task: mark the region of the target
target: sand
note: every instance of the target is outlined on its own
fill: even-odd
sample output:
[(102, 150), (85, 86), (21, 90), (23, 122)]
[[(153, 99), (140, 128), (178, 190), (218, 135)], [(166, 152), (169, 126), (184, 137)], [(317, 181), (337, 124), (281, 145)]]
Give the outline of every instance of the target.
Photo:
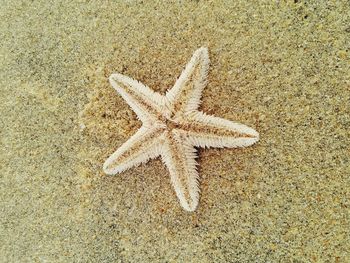
[[(350, 5), (347, 1), (50, 1), (2, 1), (0, 12), (0, 139), (0, 262), (350, 262), (350, 156)], [(128, 106), (109, 84), (107, 78), (114, 71), (136, 78), (162, 94), (171, 87), (194, 51), (201, 46), (209, 47), (211, 62), (208, 85), (203, 94), (202, 111), (246, 124), (256, 129), (262, 137), (258, 144), (245, 149), (200, 149), (201, 200), (197, 212), (189, 213), (182, 209), (170, 184), (168, 172), (160, 160), (155, 160), (114, 177), (104, 176), (101, 168), (105, 159), (142, 125)]]

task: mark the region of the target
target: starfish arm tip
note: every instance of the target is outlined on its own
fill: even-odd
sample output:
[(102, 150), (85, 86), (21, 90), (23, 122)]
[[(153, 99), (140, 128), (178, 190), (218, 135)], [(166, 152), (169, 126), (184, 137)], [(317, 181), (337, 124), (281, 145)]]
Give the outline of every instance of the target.
[(119, 74), (117, 73), (112, 73), (109, 77), (109, 81), (112, 82), (114, 82), (116, 78), (120, 77), (119, 76)]
[(255, 129), (247, 127), (249, 128), (249, 134), (254, 137), (258, 139), (259, 141), (259, 137), (260, 135), (259, 134)]
[(185, 206), (187, 207), (183, 206), (182, 206), (185, 211), (188, 212), (193, 212), (197, 209), (197, 205), (193, 206)]
[(103, 166), (103, 170), (105, 174), (110, 175), (115, 175), (119, 172), (114, 168), (110, 167), (111, 163), (111, 160), (109, 158), (104, 162)]
[(199, 48), (195, 51), (198, 52), (203, 52), (208, 53), (208, 48), (203, 46)]
[(247, 135), (248, 134), (253, 137), (251, 137), (252, 141), (252, 145), (253, 144), (259, 141), (260, 139), (260, 135), (255, 129), (248, 127), (246, 127), (250, 130), (247, 131)]
[(175, 188), (176, 191), (178, 195), (177, 195), (180, 202), (181, 207), (187, 212), (193, 212), (197, 209), (199, 202), (199, 190), (197, 196), (194, 198), (189, 199), (185, 198), (182, 194), (178, 194), (181, 190), (182, 189), (177, 189)]
[(103, 172), (107, 175), (115, 175), (116, 173), (112, 171), (113, 170), (104, 166), (103, 167)]

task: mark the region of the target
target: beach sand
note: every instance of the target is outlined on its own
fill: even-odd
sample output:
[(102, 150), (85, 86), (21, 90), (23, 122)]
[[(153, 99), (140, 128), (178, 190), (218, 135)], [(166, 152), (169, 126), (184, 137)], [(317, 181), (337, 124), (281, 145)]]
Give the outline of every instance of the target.
[[(350, 262), (350, 106), (350, 6), (348, 1), (50, 1), (15, 1), (4, 1), (0, 10), (0, 88), (0, 262)], [(156, 91), (163, 93), (172, 86), (195, 50), (202, 46), (208, 47), (211, 61), (208, 84), (203, 94), (202, 111), (248, 125), (260, 132), (261, 140), (252, 147), (241, 149), (199, 149), (199, 165), (201, 196), (199, 208), (192, 214), (181, 208), (172, 187), (166, 167), (157, 159), (116, 176), (105, 176), (102, 171), (103, 161), (141, 126), (132, 110), (107, 82), (111, 73), (118, 72), (139, 80)]]

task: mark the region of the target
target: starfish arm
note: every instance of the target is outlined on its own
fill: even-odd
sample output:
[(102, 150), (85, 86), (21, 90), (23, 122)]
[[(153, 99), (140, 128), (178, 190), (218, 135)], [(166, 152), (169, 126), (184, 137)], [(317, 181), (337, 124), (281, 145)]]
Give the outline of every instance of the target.
[(191, 212), (195, 210), (198, 204), (199, 198), (198, 175), (196, 167), (197, 164), (195, 158), (197, 157), (196, 150), (180, 133), (174, 130), (166, 134), (165, 141), (161, 156), (163, 161), (169, 170), (172, 184), (182, 207), (187, 211)]
[(165, 97), (156, 92), (152, 91), (150, 88), (139, 82), (131, 78), (124, 75), (118, 73), (114, 73), (109, 78), (110, 82), (113, 87), (123, 98), (133, 110), (141, 121), (144, 123), (151, 123), (156, 120), (158, 116), (162, 114), (166, 108), (165, 107)]
[(173, 88), (169, 90), (166, 94), (166, 98), (169, 100), (170, 108), (173, 114), (180, 115), (186, 112), (190, 111), (195, 110), (199, 107), (201, 100), (201, 95), (202, 91), (206, 85), (207, 81), (207, 75), (209, 67), (209, 57), (207, 48), (202, 47), (196, 50), (192, 57), (190, 61), (186, 66), (184, 70), (176, 82)]
[(194, 146), (201, 147), (227, 147), (231, 148), (240, 147), (245, 147), (249, 146), (253, 144), (259, 140), (259, 134), (253, 129), (245, 125), (239, 123), (231, 122), (231, 121), (203, 113), (203, 112), (196, 111), (186, 115), (186, 122), (190, 123), (188, 124), (189, 129), (188, 134), (189, 140)]
[(103, 169), (106, 174), (113, 175), (121, 172), (145, 162), (160, 155), (161, 151), (161, 147), (159, 141), (159, 137), (161, 130), (159, 127), (149, 128), (142, 126), (137, 132), (106, 160), (103, 166)]

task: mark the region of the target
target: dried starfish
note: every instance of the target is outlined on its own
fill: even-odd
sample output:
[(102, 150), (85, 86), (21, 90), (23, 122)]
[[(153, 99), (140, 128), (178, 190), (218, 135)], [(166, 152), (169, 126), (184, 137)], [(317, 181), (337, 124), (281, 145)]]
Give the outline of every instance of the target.
[(198, 110), (202, 91), (206, 84), (209, 65), (208, 49), (203, 47), (196, 50), (186, 67), (172, 89), (168, 90), (166, 94), (162, 95), (153, 91), (148, 87), (137, 81), (121, 74), (112, 74), (109, 79), (111, 84), (135, 112), (143, 124), (139, 130), (105, 161), (103, 168), (105, 173), (113, 175), (157, 157), (160, 156), (169, 170), (172, 184), (183, 208), (188, 211), (194, 211), (198, 205), (199, 195), (197, 164), (196, 159), (197, 155), (195, 147), (246, 147), (258, 141), (259, 135), (255, 130), (244, 125), (206, 114)]

